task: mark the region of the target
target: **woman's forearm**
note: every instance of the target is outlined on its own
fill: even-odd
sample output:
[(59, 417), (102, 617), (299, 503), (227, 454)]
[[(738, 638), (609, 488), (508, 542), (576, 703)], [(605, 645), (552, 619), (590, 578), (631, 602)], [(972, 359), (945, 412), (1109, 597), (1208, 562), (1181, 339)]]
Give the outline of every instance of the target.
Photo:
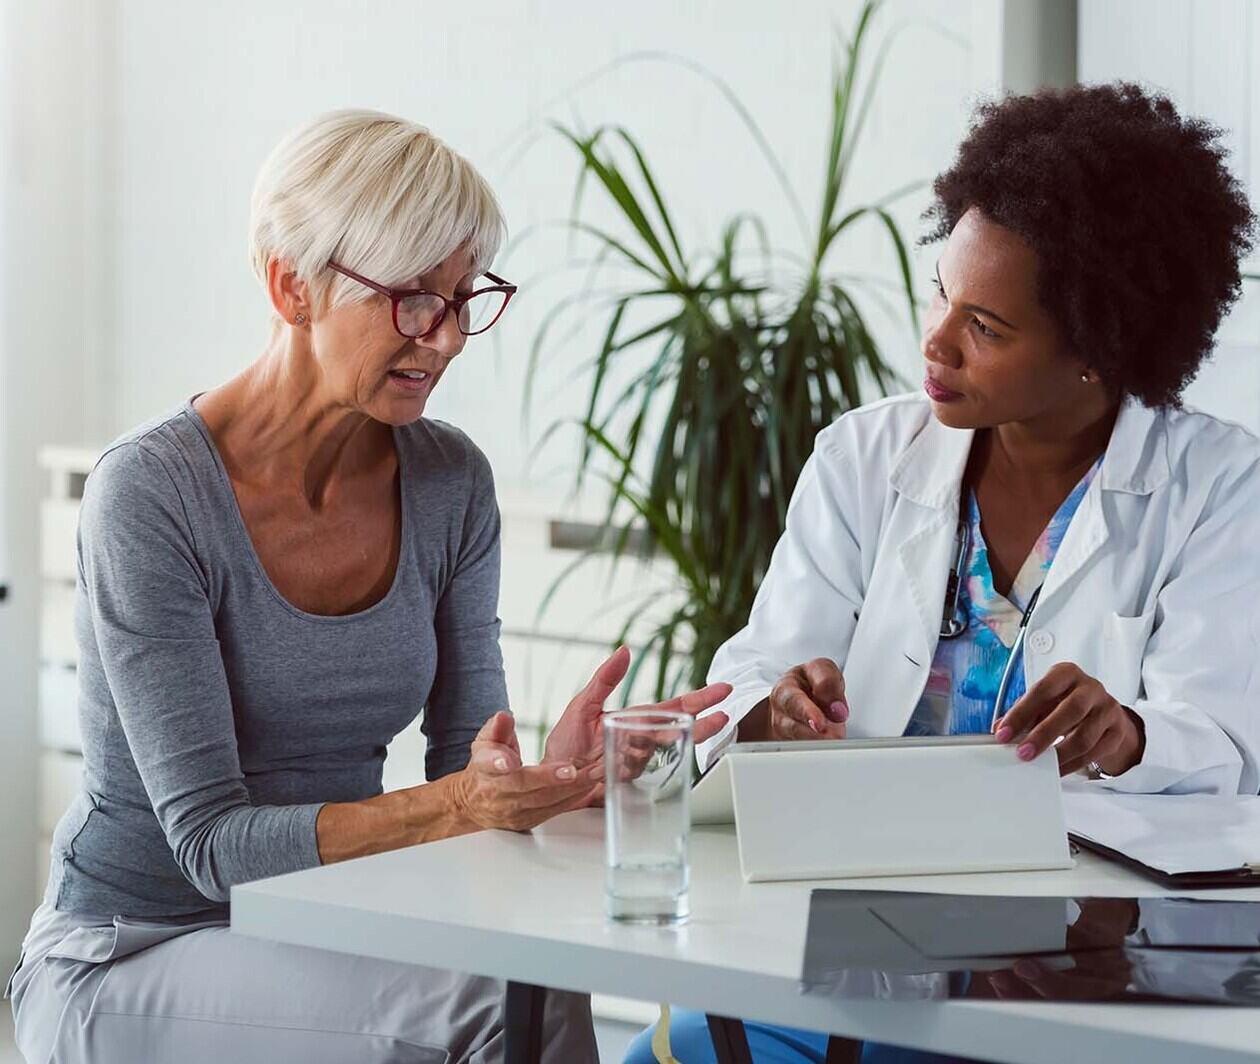
[(464, 773), (458, 772), (436, 781), (354, 802), (328, 803), (322, 807), (316, 821), (317, 845), (321, 863), (326, 864), (468, 833), (480, 827), (467, 813), (462, 803), (461, 781)]

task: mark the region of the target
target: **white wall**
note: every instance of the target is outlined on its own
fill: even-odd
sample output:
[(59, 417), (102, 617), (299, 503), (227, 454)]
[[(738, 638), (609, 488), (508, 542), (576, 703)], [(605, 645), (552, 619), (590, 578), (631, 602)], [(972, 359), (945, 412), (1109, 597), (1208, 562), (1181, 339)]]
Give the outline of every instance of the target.
[(9, 601), (0, 605), (0, 865), (0, 968), (15, 954), (35, 898), (35, 718), (37, 642), (37, 512), (44, 489), (34, 461), (38, 446), (69, 441), (104, 431), (97, 417), (99, 394), (94, 375), (100, 364), (102, 275), (99, 269), (98, 202), (93, 193), (98, 171), (92, 114), (98, 99), (100, 76), (94, 10), (73, 0), (42, 0), (37, 4), (0, 3), (0, 235), (0, 515), (8, 545), (5, 577), (12, 584)]
[[(581, 88), (578, 83), (619, 56), (641, 50), (667, 50), (704, 64), (729, 82), (762, 125), (813, 218), (825, 144), (833, 24), (850, 24), (856, 0), (795, 0), (790, 9), (744, 0), (649, 0), (599, 16), (575, 0), (491, 1), (472, 6), (389, 0), (369, 5), (324, 0), (294, 8), (239, 0), (195, 7), (159, 0), (106, 4), (110, 44), (104, 76), (109, 105), (104, 121), (109, 207), (110, 320), (106, 332), (109, 383), (101, 397), (109, 427), (117, 432), (233, 374), (257, 354), (264, 335), (264, 302), (245, 264), (248, 191), (263, 155), (286, 129), (322, 110), (351, 104), (378, 107), (423, 120), (481, 166), (500, 193), (517, 241), (495, 268), (526, 286), (495, 340), (472, 345), (434, 398), (433, 411), (465, 426), (489, 454), (504, 487), (524, 484), (529, 468), (519, 417), (525, 358), (535, 327), (581, 275), (559, 271), (567, 258), (560, 233), (530, 230), (565, 216), (575, 172), (574, 157), (543, 124), (550, 118), (622, 122), (642, 137), (689, 242), (712, 241), (725, 218), (750, 208), (762, 214), (778, 242), (790, 250), (802, 245), (771, 175), (725, 104), (693, 74), (659, 63), (625, 66)], [(996, 62), (975, 52), (969, 18), (1000, 6), (990, 2), (947, 9), (928, 0), (896, 0), (880, 18), (883, 30), (902, 24), (853, 184), (855, 201), (934, 174), (948, 159), (963, 130), (974, 90), (992, 85)], [(548, 351), (539, 422), (576, 409), (584, 386), (572, 368), (593, 349), (589, 332)], [(888, 271), (891, 263), (873, 253), (880, 236), (874, 227), (856, 234), (840, 267)], [(914, 366), (914, 337), (886, 329), (901, 364)], [(913, 235), (925, 193), (904, 201), (897, 212)], [(567, 448), (535, 461), (534, 471), (567, 464)]]
[[(1246, 189), (1256, 210), (1260, 208), (1260, 6), (1254, 0), (1079, 0), (1078, 73), (1082, 81), (1132, 80), (1166, 92), (1182, 112), (1204, 117), (1227, 131), (1223, 142), (1231, 148), (1231, 167)], [(1187, 402), (1260, 431), (1260, 282), (1247, 282), (1243, 298), (1219, 330), (1216, 354), (1187, 392)], [(1253, 255), (1248, 270), (1260, 273), (1260, 256)]]

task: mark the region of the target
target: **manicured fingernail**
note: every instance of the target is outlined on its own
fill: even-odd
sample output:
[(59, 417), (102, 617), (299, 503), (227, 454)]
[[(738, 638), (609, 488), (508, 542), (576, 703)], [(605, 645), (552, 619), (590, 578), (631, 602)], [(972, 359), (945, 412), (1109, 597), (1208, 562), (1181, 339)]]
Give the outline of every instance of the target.
[(847, 721), (849, 714), (849, 708), (845, 702), (839, 701), (834, 701), (830, 707), (832, 720), (838, 723), (843, 723)]
[(1035, 747), (1030, 743), (1026, 743), (1017, 748), (1017, 757), (1022, 760), (1027, 761), (1033, 759), (1035, 752)]
[(809, 727), (816, 735), (820, 732), (817, 724), (811, 718), (808, 722)]
[(565, 765), (557, 769), (557, 778), (564, 780), (573, 780), (576, 776), (576, 769), (572, 766)]
[(999, 743), (1004, 743), (1009, 741), (1013, 736), (1013, 732), (1010, 727), (1003, 725), (998, 728), (995, 737)]
[(494, 760), (494, 765), (495, 769), (501, 772), (504, 772), (508, 770), (508, 763), (506, 759), (507, 758), (499, 757)]

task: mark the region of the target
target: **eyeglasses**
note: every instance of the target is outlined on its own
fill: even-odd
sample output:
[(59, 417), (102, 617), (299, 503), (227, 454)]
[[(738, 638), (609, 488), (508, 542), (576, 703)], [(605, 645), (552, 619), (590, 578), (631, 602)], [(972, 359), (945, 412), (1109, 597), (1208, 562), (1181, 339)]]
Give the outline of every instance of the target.
[(451, 299), (425, 289), (400, 289), (387, 287), (369, 279), (333, 261), (328, 261), (329, 268), (391, 299), (393, 324), (398, 333), (409, 339), (422, 339), (434, 333), (446, 319), (447, 314), (454, 308), (459, 331), (466, 337), (486, 332), (500, 317), (519, 287), (492, 273), (484, 274), (494, 284)]

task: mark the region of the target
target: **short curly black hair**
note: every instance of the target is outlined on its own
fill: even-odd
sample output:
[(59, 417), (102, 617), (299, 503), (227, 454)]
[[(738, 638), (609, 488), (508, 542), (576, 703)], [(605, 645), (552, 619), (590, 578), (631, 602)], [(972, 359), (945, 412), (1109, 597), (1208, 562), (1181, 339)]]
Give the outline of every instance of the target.
[(1073, 348), (1111, 388), (1153, 406), (1174, 405), (1209, 353), (1218, 324), (1241, 290), (1240, 261), (1251, 250), (1254, 217), (1244, 191), (1225, 165), (1219, 129), (1201, 120), (1181, 117), (1168, 99), (1126, 82), (1016, 95), (980, 106), (953, 166), (934, 181), (935, 201), (924, 217), (935, 225), (923, 242), (945, 239), (970, 207), (1023, 237), (1038, 257), (1040, 299)]

